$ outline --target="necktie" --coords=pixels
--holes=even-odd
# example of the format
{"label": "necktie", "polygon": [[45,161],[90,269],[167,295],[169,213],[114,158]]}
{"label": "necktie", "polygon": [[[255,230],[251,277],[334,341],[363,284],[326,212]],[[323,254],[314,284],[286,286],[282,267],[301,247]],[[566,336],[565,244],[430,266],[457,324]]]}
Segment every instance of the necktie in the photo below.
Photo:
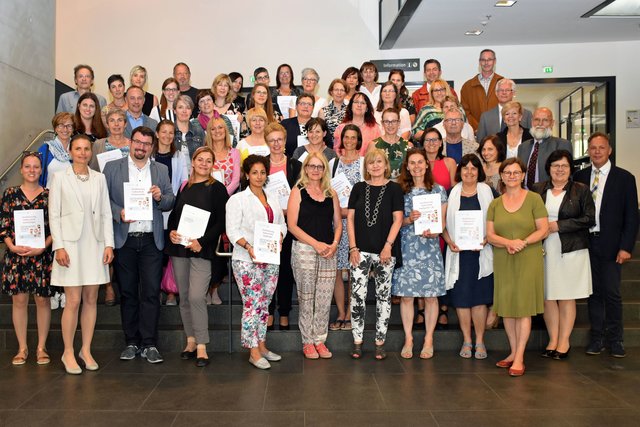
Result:
{"label": "necktie", "polygon": [[539,147],[539,142],[535,141],[534,145],[527,169],[527,188],[531,189],[535,182],[537,163]]}
{"label": "necktie", "polygon": [[592,197],[594,201],[596,200],[599,181],[600,170],[599,169],[595,169],[595,174],[593,182],[591,188]]}

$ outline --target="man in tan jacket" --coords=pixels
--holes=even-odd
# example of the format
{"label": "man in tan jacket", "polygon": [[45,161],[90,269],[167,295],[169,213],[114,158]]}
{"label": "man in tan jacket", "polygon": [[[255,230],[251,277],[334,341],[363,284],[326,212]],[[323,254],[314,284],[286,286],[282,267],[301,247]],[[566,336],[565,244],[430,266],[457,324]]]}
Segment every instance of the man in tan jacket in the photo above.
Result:
{"label": "man in tan jacket", "polygon": [[483,112],[490,110],[498,105],[498,100],[495,92],[496,84],[503,77],[495,73],[496,56],[494,51],[490,49],[485,49],[480,52],[479,65],[480,73],[469,80],[463,86],[461,92],[461,102],[470,124],[477,132],[480,119]]}

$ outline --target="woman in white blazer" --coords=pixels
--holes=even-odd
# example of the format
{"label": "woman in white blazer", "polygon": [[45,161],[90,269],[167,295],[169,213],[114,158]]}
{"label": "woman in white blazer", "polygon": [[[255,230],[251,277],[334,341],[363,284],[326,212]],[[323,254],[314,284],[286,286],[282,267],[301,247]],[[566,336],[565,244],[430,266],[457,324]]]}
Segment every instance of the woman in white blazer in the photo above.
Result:
{"label": "woman in white blazer", "polygon": [[266,349],[266,337],[268,313],[268,306],[275,290],[278,281],[279,265],[255,262],[254,245],[254,231],[256,222],[267,222],[280,225],[280,246],[287,231],[282,210],[277,199],[266,193],[263,189],[268,177],[269,165],[268,158],[256,155],[250,155],[244,160],[243,171],[248,180],[248,187],[243,191],[232,196],[226,204],[226,231],[230,241],[234,244],[232,259],[233,273],[243,301],[241,341],[242,346],[250,349],[249,362],[259,369],[268,369],[271,361],[279,361],[282,357]]}
{"label": "woman in white blazer", "polygon": [[75,357],[73,346],[75,331],[77,327],[79,305],[83,302],[83,312],[81,320],[82,338],[82,346],[78,356],[84,363],[87,370],[98,370],[98,365],[91,354],[91,344],[96,318],[96,307],[99,285],[110,281],[108,265],[113,259],[114,238],[110,203],[105,176],[88,168],[91,157],[91,142],[87,136],[81,134],[73,138],[70,143],[71,167],[54,174],[50,188],[49,218],[55,258],[52,269],[51,280],[52,285],[65,287],[66,298],[67,302],[62,315],[62,332],[65,349],[61,359],[67,373],[79,375],[82,371]]}

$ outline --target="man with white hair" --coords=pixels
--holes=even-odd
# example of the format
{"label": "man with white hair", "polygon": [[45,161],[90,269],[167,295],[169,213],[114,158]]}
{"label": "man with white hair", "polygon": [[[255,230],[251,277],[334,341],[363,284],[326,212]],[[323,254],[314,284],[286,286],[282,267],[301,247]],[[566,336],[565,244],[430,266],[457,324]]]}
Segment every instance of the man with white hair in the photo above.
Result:
{"label": "man with white hair", "polygon": [[[479,124],[476,136],[478,141],[482,141],[487,135],[497,134],[507,126],[502,122],[502,109],[504,105],[514,99],[516,91],[516,84],[512,79],[503,78],[496,83],[495,91],[498,101],[498,105],[490,110],[482,113]],[[531,126],[532,112],[524,108],[520,125],[528,130]]]}
{"label": "man with white hair", "polygon": [[533,138],[522,143],[518,148],[518,158],[524,162],[527,166],[525,186],[530,189],[534,183],[548,180],[549,177],[545,169],[546,160],[553,151],[563,149],[568,151],[573,154],[573,148],[571,143],[567,140],[551,136],[554,124],[553,113],[546,107],[536,108],[533,114],[532,125],[530,132]]}

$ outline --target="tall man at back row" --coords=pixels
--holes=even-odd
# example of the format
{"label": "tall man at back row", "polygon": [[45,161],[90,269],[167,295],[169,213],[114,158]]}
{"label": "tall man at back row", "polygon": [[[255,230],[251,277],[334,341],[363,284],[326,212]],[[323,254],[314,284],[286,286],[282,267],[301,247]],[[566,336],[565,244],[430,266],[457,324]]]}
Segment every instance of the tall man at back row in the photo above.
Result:
{"label": "tall man at back row", "polygon": [[498,105],[498,100],[495,91],[497,83],[503,77],[495,73],[496,57],[495,52],[490,49],[485,49],[480,52],[479,63],[480,73],[472,78],[465,82],[461,90],[461,102],[470,125],[477,131],[482,113],[491,109]]}
{"label": "tall man at back row", "polygon": [[[126,347],[120,355],[120,360],[132,360],[139,354],[150,363],[161,363],[163,359],[157,348],[157,328],[159,317],[160,303],[159,299],[162,270],[162,251],[164,247],[164,236],[162,212],[171,210],[175,200],[166,166],[149,159],[157,136],[152,129],[142,126],[132,130],[130,156],[109,162],[105,165],[104,172],[107,182],[112,210],[115,245],[115,255],[114,266],[121,293],[121,315]],[[153,220],[132,221],[125,216],[125,205],[124,182],[147,188],[152,197]]]}
{"label": "tall man at back row", "polygon": [[575,173],[574,180],[589,186],[596,206],[596,225],[590,229],[589,251],[593,286],[593,292],[588,301],[588,307],[590,323],[590,342],[586,350],[587,355],[597,355],[608,345],[612,357],[626,357],[623,342],[622,299],[620,290],[621,272],[621,265],[630,259],[636,240],[639,225],[637,188],[634,176],[624,169],[614,166],[609,159],[612,151],[607,135],[597,132],[589,137],[588,150],[592,165]]}

